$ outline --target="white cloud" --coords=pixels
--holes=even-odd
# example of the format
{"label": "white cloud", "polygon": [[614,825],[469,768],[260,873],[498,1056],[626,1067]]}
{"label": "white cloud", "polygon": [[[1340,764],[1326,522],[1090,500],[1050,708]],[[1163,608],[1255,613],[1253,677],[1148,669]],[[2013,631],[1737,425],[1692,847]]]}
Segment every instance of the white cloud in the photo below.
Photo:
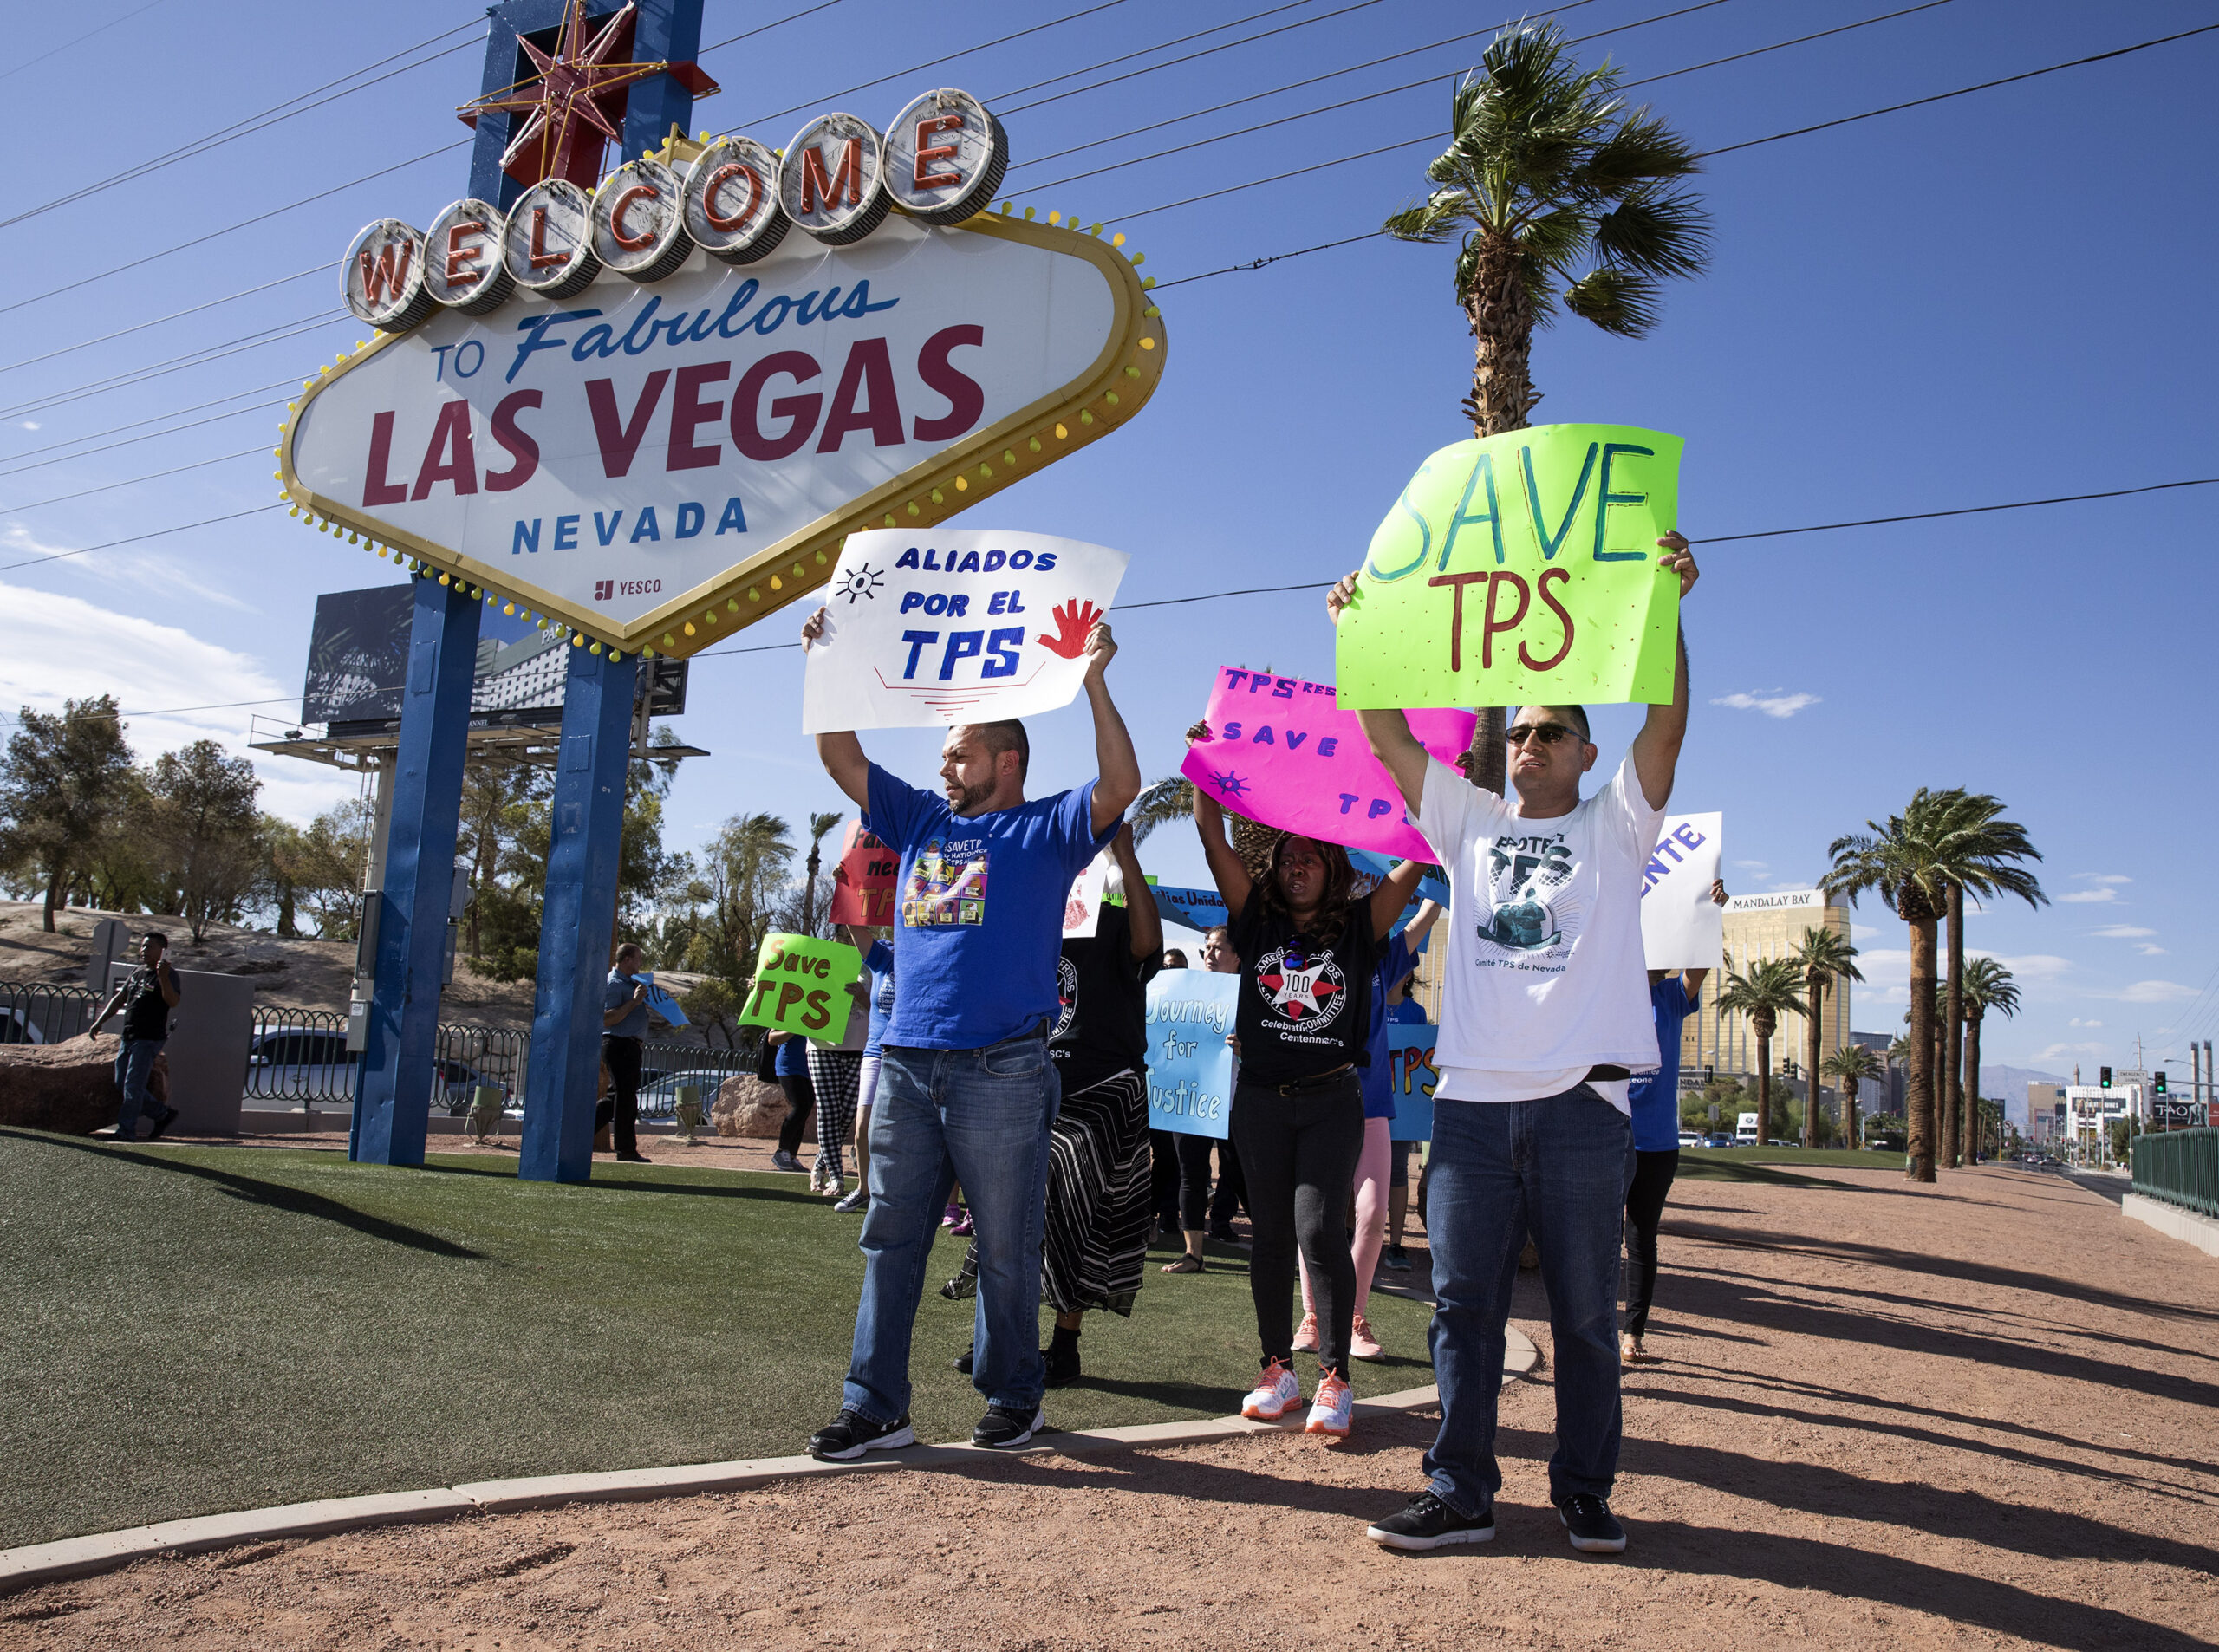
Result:
{"label": "white cloud", "polygon": [[2109,903],[2117,899],[2117,890],[2108,885],[2088,889],[2061,893],[2054,898],[2060,903],[2086,904]]}
{"label": "white cloud", "polygon": [[2036,1063],[2046,1066],[2051,1063],[2067,1061],[2077,1056],[2101,1056],[2108,1047],[2101,1043],[2054,1043],[2034,1053],[2032,1058]]}
{"label": "white cloud", "polygon": [[[264,784],[261,803],[270,812],[300,821],[356,794],[359,782],[336,770],[251,752],[245,746],[249,717],[257,710],[284,716],[290,694],[251,657],[200,640],[185,629],[108,609],[79,598],[0,582],[0,610],[8,615],[7,647],[0,652],[0,710],[28,705],[42,711],[58,710],[64,699],[82,699],[112,693],[127,713],[204,706],[211,709],[127,717],[128,740],[140,761],[205,737],[252,759]],[[236,702],[275,701],[263,707]]]}
{"label": "white cloud", "polygon": [[1851,933],[1852,941],[1862,942],[1877,937],[1884,932],[1880,927],[1858,923],[1851,920]]}
{"label": "white cloud", "polygon": [[2052,981],[2060,979],[2073,968],[2072,960],[2056,955],[2046,954],[2004,955],[1975,948],[1968,948],[1968,956],[1991,956],[2007,966],[2020,981]]}
{"label": "white cloud", "polygon": [[2105,1024],[2101,1020],[2073,1018],[2068,1023],[2069,1027],[2079,1029],[2088,1029],[2099,1028]]}
{"label": "white cloud", "polygon": [[19,421],[18,427],[24,430],[33,432],[40,430],[43,427],[40,421],[27,420]]}
{"label": "white cloud", "polygon": [[2138,953],[2144,956],[2157,956],[2168,955],[2168,949],[2146,942],[2138,942],[2134,948]]}
{"label": "white cloud", "polygon": [[2096,937],[2112,939],[2141,939],[2153,936],[2157,932],[2150,928],[2121,924],[2113,924],[2097,928],[2090,933]]}
{"label": "white cloud", "polygon": [[2196,988],[2164,980],[2151,979],[2132,983],[2122,990],[2109,992],[2092,992],[2090,996],[2136,1004],[2158,1004],[2175,1003],[2201,996]]}
{"label": "white cloud", "polygon": [[2132,882],[2131,877],[2123,875],[2101,875],[2083,873],[2073,875],[2077,879],[2102,884],[2115,885],[2124,885]]}
{"label": "white cloud", "polygon": [[1758,711],[1775,719],[1787,719],[1810,706],[1819,703],[1820,697],[1806,693],[1789,693],[1775,690],[1759,693],[1738,693],[1712,699],[1711,705],[1734,709]]}

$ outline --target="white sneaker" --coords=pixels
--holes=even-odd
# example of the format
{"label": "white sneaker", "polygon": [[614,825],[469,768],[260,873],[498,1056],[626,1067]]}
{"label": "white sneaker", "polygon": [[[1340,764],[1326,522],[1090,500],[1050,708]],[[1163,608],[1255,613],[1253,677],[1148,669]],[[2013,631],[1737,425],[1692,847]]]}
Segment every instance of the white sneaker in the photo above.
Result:
{"label": "white sneaker", "polygon": [[1353,1404],[1352,1389],[1346,1382],[1329,1373],[1321,1377],[1305,1426],[1305,1432],[1338,1439],[1345,1438],[1350,1432]]}
{"label": "white sneaker", "polygon": [[1306,1310],[1291,1345],[1297,1351],[1317,1351],[1319,1345],[1318,1320],[1314,1311]]}
{"label": "white sneaker", "polygon": [[1244,1398],[1240,1415],[1251,1420],[1278,1421],[1301,1403],[1302,1395],[1298,1377],[1285,1364],[1275,1359],[1264,1368],[1257,1386]]}

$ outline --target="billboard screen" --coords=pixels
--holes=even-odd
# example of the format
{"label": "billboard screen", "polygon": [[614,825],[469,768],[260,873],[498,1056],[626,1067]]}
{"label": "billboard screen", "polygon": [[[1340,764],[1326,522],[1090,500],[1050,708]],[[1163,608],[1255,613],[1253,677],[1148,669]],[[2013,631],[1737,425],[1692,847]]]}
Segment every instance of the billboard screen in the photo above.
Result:
{"label": "billboard screen", "polygon": [[[413,588],[405,583],[319,595],[310,641],[301,714],[303,723],[324,724],[333,736],[388,733],[398,729],[411,628]],[[488,606],[481,616],[471,720],[472,728],[550,725],[559,723],[568,668],[566,643],[531,622]],[[652,673],[650,712],[655,716],[677,716],[686,709],[687,662],[659,658],[645,662]]]}

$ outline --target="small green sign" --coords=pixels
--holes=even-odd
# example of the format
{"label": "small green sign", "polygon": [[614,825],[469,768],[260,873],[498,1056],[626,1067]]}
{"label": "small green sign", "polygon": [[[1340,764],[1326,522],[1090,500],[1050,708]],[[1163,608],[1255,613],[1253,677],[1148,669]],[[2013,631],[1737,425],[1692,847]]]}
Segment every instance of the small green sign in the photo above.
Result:
{"label": "small green sign", "polygon": [[846,987],[862,973],[862,955],[856,947],[840,942],[784,933],[766,934],[758,954],[758,968],[739,1022],[794,1033],[821,1043],[837,1043],[843,1037],[853,1004]]}
{"label": "small green sign", "polygon": [[1670,701],[1679,582],[1658,566],[1657,538],[1676,527],[1680,438],[1638,428],[1597,425],[1547,426],[1456,443],[1429,456],[1377,530],[1337,634],[1337,704],[1344,708]]}

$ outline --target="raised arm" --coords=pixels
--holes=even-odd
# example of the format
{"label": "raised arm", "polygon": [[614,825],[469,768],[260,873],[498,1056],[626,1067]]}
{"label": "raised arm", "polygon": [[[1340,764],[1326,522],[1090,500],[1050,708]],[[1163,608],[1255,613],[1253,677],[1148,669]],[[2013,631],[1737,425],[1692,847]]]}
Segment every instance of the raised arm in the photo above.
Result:
{"label": "raised arm", "polygon": [[[828,773],[858,808],[869,811],[869,760],[853,731],[818,734],[815,738],[821,762]],[[828,613],[822,606],[804,623],[800,638],[805,652],[822,636]]]}
{"label": "raised arm", "polygon": [[1244,862],[1227,838],[1223,810],[1217,801],[1197,786],[1194,790],[1194,815],[1211,873],[1231,920],[1237,920],[1245,908],[1253,885]]}
{"label": "raised arm", "polygon": [[[1372,751],[1395,780],[1413,816],[1421,810],[1428,754],[1410,731],[1405,713],[1398,708],[1360,710],[1357,713]],[[1329,593],[1326,602],[1330,620],[1337,626],[1341,613],[1358,596],[1357,575],[1352,572],[1337,583]]]}
{"label": "raised arm", "polygon": [[[1688,662],[1683,626],[1676,641],[1674,697],[1669,705],[1651,705],[1643,726],[1631,744],[1631,758],[1646,800],[1652,808],[1662,810],[1669,801],[1673,788],[1678,756],[1685,737],[1690,705]],[[1685,537],[1675,531],[1656,541],[1666,550],[1658,559],[1660,570],[1671,572],[1679,578],[1682,605],[1700,575]]]}
{"label": "raised arm", "polygon": [[1402,938],[1413,953],[1416,952],[1445,909],[1437,902],[1428,898],[1422,902],[1417,914],[1402,931]]}
{"label": "raised arm", "polygon": [[1419,862],[1406,860],[1398,863],[1369,895],[1373,935],[1383,937],[1390,933],[1395,920],[1408,905],[1419,883],[1423,868]]}
{"label": "raised arm", "polygon": [[1090,632],[1086,649],[1087,669],[1083,683],[1093,714],[1097,749],[1097,778],[1092,796],[1091,824],[1097,836],[1121,816],[1140,793],[1142,777],[1129,732],[1106,686],[1106,671],[1117,649],[1109,624],[1097,622]]}
{"label": "raised arm", "polygon": [[1159,909],[1137,858],[1129,823],[1124,823],[1110,847],[1120,871],[1125,894],[1132,957],[1142,959],[1162,950],[1163,934]]}

